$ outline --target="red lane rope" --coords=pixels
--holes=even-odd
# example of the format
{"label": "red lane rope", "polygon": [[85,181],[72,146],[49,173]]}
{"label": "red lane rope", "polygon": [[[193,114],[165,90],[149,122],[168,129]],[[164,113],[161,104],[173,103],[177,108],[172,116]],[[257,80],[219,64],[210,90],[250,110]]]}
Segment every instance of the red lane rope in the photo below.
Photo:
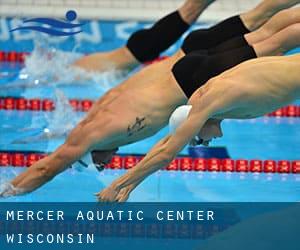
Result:
{"label": "red lane rope", "polygon": [[[163,170],[170,171],[192,171],[199,172],[203,171],[214,172],[220,172],[261,173],[300,174],[300,160],[288,161],[290,160],[281,160],[277,161],[273,160],[256,160],[258,159],[251,160],[239,159],[235,160],[231,159],[224,159],[222,160],[213,158],[209,159],[185,157],[178,157],[168,166]],[[29,167],[34,163],[47,155],[46,153],[35,153],[13,152],[0,152],[0,167],[7,167],[11,166],[16,167]],[[108,169],[129,169],[134,167],[144,156],[124,156],[116,155],[106,167]]]}
{"label": "red lane rope", "polygon": [[[12,97],[0,97],[0,110],[16,110],[23,111],[27,110],[34,111],[54,111],[55,107],[54,101],[49,99],[41,99],[37,98],[33,99],[18,98]],[[300,117],[300,105],[289,105],[267,115],[267,116],[272,117]],[[87,112],[92,107],[94,100],[85,99],[79,100],[81,99],[70,99],[69,101],[70,105],[74,108],[75,111],[80,111]]]}
{"label": "red lane rope", "polygon": [[[50,111],[54,110],[54,101],[47,99],[35,99],[13,98],[0,98],[0,109],[11,110],[19,110],[46,111]],[[0,62],[9,62],[13,63],[16,62],[23,63],[26,56],[31,54],[27,52],[23,52],[9,51],[11,52],[0,51]],[[294,105],[289,105],[267,115],[271,117],[300,117],[300,106]],[[74,100],[70,100],[70,103],[76,111],[82,111],[86,112],[92,107],[93,101],[88,99],[84,100],[78,100],[72,99]],[[166,59],[167,57],[164,56],[144,64],[147,65]]]}
{"label": "red lane rope", "polygon": [[[28,52],[22,52],[10,51],[8,52],[4,51],[0,51],[0,62],[18,63],[24,63],[26,55],[27,56],[31,54]],[[162,56],[154,60],[147,62],[144,64],[145,66],[151,64],[165,59],[169,57],[166,56]]]}
{"label": "red lane rope", "polygon": [[25,52],[21,52],[11,51],[7,52],[3,51],[0,51],[0,62],[20,63],[23,63],[25,59],[26,56],[30,54],[31,53]]}

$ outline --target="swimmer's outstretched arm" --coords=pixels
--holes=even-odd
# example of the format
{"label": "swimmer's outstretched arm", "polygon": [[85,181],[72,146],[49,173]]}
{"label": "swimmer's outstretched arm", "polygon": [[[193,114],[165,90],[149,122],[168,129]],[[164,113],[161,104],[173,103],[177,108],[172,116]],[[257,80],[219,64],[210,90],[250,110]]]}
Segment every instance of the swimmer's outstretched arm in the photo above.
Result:
{"label": "swimmer's outstretched arm", "polygon": [[9,196],[20,195],[31,192],[48,182],[57,175],[65,170],[78,160],[97,143],[102,140],[103,141],[112,134],[109,133],[114,130],[114,126],[109,123],[108,119],[103,118],[105,123],[110,124],[99,131],[99,123],[95,122],[98,119],[93,119],[94,113],[97,109],[97,105],[94,105],[86,118],[82,121],[72,130],[64,144],[59,147],[55,152],[37,162],[10,182],[10,190],[5,190],[0,193],[0,197],[5,197]]}
{"label": "swimmer's outstretched arm", "polygon": [[62,172],[69,167],[72,163],[76,161],[78,155],[83,155],[85,151],[83,146],[77,146],[71,147],[63,145],[54,152],[54,153],[49,156],[44,158],[33,165],[14,179],[9,183],[7,188],[0,193],[0,197],[6,197],[18,195],[22,195],[31,192],[40,187],[51,180],[57,175]]}
{"label": "swimmer's outstretched arm", "polygon": [[184,147],[187,144],[197,135],[207,120],[218,110],[221,105],[218,99],[209,96],[208,98],[202,98],[200,107],[193,107],[187,119],[176,131],[175,135],[169,135],[159,142],[145,157],[142,161],[137,164],[137,166],[131,169],[125,174],[112,183],[108,188],[97,194],[99,201],[107,201],[111,202],[116,201],[121,201],[117,198],[122,198],[119,194],[123,188],[129,187],[129,192],[150,175],[162,168],[166,167]]}

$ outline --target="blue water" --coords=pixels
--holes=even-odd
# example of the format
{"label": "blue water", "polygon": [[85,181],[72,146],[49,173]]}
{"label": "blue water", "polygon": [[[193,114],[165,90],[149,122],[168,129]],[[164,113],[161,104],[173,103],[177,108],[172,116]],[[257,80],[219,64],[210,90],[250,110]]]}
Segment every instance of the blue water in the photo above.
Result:
{"label": "blue water", "polygon": [[[168,172],[163,171],[155,174],[148,179],[131,194],[130,201],[270,201],[298,201],[300,196],[300,176],[296,175],[217,173]],[[262,118],[245,121],[233,120],[224,121],[222,125],[224,137],[213,142],[211,146],[226,146],[232,158],[253,159],[295,160],[300,158],[300,143],[300,118]],[[29,195],[2,200],[0,202],[5,201],[95,201],[94,193],[102,189],[123,173],[123,171],[107,170],[101,173],[94,171],[88,171],[80,173],[73,170],[68,170],[40,189]],[[47,118],[44,112],[16,111],[10,111],[0,110],[0,151],[9,150],[52,151],[62,143],[64,138],[55,139],[23,144],[13,142],[18,139],[37,135],[46,127],[51,116]],[[54,86],[36,88],[29,90],[23,89],[1,89],[1,84],[6,84],[14,79],[13,75],[0,80],[0,96],[23,96],[27,98],[54,98]],[[67,98],[77,98],[82,99],[86,98],[95,99],[103,95],[103,90],[94,84],[86,85],[72,85],[58,86],[64,93]],[[168,130],[166,127],[154,136],[143,141],[120,148],[119,153],[147,153],[158,140],[167,134]],[[21,172],[24,168],[14,168],[0,168],[0,183],[12,178]],[[19,73],[20,65],[0,64],[1,72]],[[85,115],[83,113],[76,113],[77,119]],[[181,154],[188,154],[185,148]]]}

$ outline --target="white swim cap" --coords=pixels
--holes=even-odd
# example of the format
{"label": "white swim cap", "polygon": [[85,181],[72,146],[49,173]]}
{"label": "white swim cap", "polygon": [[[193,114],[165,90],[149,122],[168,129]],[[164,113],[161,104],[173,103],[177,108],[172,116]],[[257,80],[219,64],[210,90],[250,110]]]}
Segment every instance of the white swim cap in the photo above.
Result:
{"label": "white swim cap", "polygon": [[185,105],[178,107],[172,114],[169,120],[169,131],[171,134],[175,133],[176,130],[187,118],[191,109],[192,109],[192,105]]}

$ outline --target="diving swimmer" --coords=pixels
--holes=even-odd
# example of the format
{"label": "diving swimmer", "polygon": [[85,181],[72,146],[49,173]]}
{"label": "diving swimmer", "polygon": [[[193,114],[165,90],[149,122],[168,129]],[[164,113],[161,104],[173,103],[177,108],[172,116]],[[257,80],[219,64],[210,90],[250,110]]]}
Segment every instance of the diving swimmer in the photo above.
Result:
{"label": "diving swimmer", "polygon": [[[1,192],[1,196],[29,193],[49,181],[55,176],[66,169],[88,152],[96,150],[101,151],[107,151],[104,158],[109,158],[117,147],[137,141],[152,135],[167,124],[171,114],[178,106],[186,104],[189,97],[210,79],[244,61],[257,57],[279,55],[294,47],[299,43],[298,30],[295,24],[284,29],[265,40],[251,46],[250,45],[213,55],[203,55],[202,52],[192,51],[186,55],[182,49],[169,59],[145,68],[108,93],[96,102],[84,120],[79,123],[72,131],[64,144],[59,147],[54,153],[36,163],[13,180],[10,184],[14,187],[11,191]],[[240,17],[234,17],[235,21],[240,21],[238,26],[244,33],[246,29]],[[189,48],[185,42],[183,48]],[[193,76],[197,81],[197,85],[193,80]],[[187,37],[188,41],[191,42],[191,37]]]}
{"label": "diving swimmer", "polygon": [[196,136],[208,141],[215,137],[221,137],[222,133],[220,125],[221,121],[225,119],[250,119],[262,116],[294,101],[300,99],[300,77],[298,73],[298,69],[300,65],[300,55],[280,57],[267,57],[250,60],[239,65],[210,80],[203,86],[198,89],[190,98],[188,103],[192,108],[185,109],[184,113],[187,118],[182,120],[178,126],[175,133],[166,137],[157,144],[146,156],[143,160],[125,174],[116,180],[107,188],[97,194],[99,201],[111,202],[116,201],[122,202],[127,200],[131,192],[146,178],[153,173],[168,165],[183,148],[188,143]]}

